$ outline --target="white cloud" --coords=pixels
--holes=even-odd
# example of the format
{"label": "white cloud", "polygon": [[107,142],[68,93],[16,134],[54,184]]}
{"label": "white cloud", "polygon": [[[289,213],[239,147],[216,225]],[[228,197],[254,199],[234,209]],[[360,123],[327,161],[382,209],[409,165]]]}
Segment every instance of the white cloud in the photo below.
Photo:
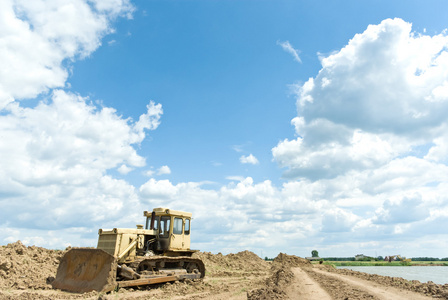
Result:
{"label": "white cloud", "polygon": [[240,162],[243,164],[250,164],[254,165],[259,164],[259,162],[257,158],[251,154],[247,156],[244,156],[244,155],[240,157]]}
{"label": "white cloud", "polygon": [[429,217],[429,210],[422,201],[422,195],[416,194],[411,197],[404,197],[399,203],[394,203],[390,200],[386,200],[381,208],[377,210],[373,222],[378,224],[389,223],[393,224],[410,223],[415,221],[419,221],[423,220],[427,217]]}
{"label": "white cloud", "polygon": [[141,173],[146,176],[151,177],[155,174],[155,171],[153,170],[147,170]]}
{"label": "white cloud", "polygon": [[273,155],[282,167],[288,167],[285,177],[292,178],[309,177],[307,178],[333,177],[351,170],[375,169],[394,160],[398,157],[412,155],[413,150],[424,145],[434,145],[427,154],[427,159],[440,160],[447,152],[445,132],[448,126],[445,116],[448,112],[448,96],[445,92],[448,73],[448,37],[442,34],[431,37],[412,33],[410,24],[400,19],[388,19],[377,25],[370,25],[363,34],[358,34],[341,50],[321,59],[322,67],[318,75],[297,88],[299,114],[292,122],[299,137],[295,140],[285,140],[273,148]]}
{"label": "white cloud", "polygon": [[[308,200],[303,195],[304,188],[291,185],[283,190],[276,189],[269,180],[256,184],[249,176],[236,183],[232,182],[218,190],[210,190],[202,188],[200,183],[193,182],[173,184],[167,180],[158,180],[151,179],[140,188],[143,205],[154,207],[160,205],[193,212],[194,222],[194,228],[193,242],[198,248],[224,252],[233,252],[248,249],[256,250],[261,244],[265,247],[273,249],[289,243],[287,237],[306,237],[315,232],[320,225],[320,220],[313,215],[322,207],[322,203]],[[258,236],[253,233],[263,229],[263,236]]]}
{"label": "white cloud", "polygon": [[96,10],[86,0],[36,0],[32,1],[20,0],[7,0],[0,3],[0,66],[0,110],[15,100],[35,97],[41,93],[46,92],[53,88],[63,87],[68,76],[67,63],[79,57],[86,57],[101,45],[101,38],[105,35],[112,32],[109,21],[121,15],[131,16],[133,8],[129,1],[112,0],[108,1],[89,1],[94,4]]}
{"label": "white cloud", "polygon": [[[161,106],[151,101],[137,122],[122,118],[112,107],[97,107],[87,98],[55,88],[64,86],[68,75],[71,61],[88,56],[101,45],[101,38],[106,34],[114,32],[109,23],[119,16],[132,17],[133,7],[128,0],[84,1],[80,0],[14,1],[7,0],[0,3],[0,111],[0,137],[5,143],[0,143],[0,189],[2,241],[22,239],[27,243],[40,243],[47,246],[65,245],[76,236],[78,241],[91,241],[95,239],[96,228],[102,225],[116,226],[115,221],[124,219],[135,210],[131,208],[140,202],[133,186],[125,181],[115,179],[107,173],[116,168],[122,175],[136,168],[146,166],[145,158],[136,153],[135,146],[143,142],[147,131],[158,127],[163,112]],[[34,97],[51,90],[50,94],[33,107],[23,108],[17,100]],[[104,215],[105,206],[111,211]],[[76,228],[90,228],[77,232]],[[81,235],[88,235],[87,240]]]}
{"label": "white cloud", "polygon": [[[106,107],[99,109],[88,103],[88,99],[56,89],[53,94],[49,103],[42,102],[34,108],[22,108],[16,104],[8,107],[9,114],[0,117],[0,131],[3,137],[7,138],[11,143],[0,144],[1,161],[5,169],[11,169],[12,174],[20,173],[22,176],[31,178],[46,173],[55,175],[69,169],[97,169],[101,172],[108,169],[116,167],[123,162],[133,167],[140,167],[145,165],[145,159],[137,154],[132,144],[140,143],[144,138],[144,133],[137,123],[133,124],[128,120],[119,117],[114,109]],[[151,112],[152,106],[148,106],[148,114],[154,114],[153,118],[159,120],[161,112],[157,107]],[[21,165],[25,171],[13,170],[15,164]],[[35,174],[28,172],[29,168],[34,170]]]}
{"label": "white cloud", "polygon": [[431,242],[439,239],[438,222],[445,223],[445,217],[435,217],[447,210],[448,200],[446,193],[447,185],[448,123],[445,116],[448,112],[447,76],[448,64],[448,36],[444,33],[432,37],[411,32],[411,25],[400,19],[388,19],[377,25],[370,25],[365,32],[358,34],[341,50],[321,59],[322,68],[317,75],[300,85],[296,85],[298,116],[291,120],[297,135],[296,139],[285,139],[272,149],[273,156],[280,166],[287,168],[283,177],[290,179],[300,178],[300,182],[308,185],[306,196],[315,200],[328,201],[329,206],[322,209],[320,233],[323,245],[340,244],[342,240],[354,242],[349,247],[357,247],[367,242],[366,237],[377,243],[375,247],[386,249],[384,240],[390,238],[399,239],[403,248],[413,243],[416,235]]}
{"label": "white cloud", "polygon": [[114,17],[119,15],[123,15],[129,19],[132,19],[132,13],[133,13],[135,9],[133,5],[131,4],[129,0],[91,0],[90,2],[94,4],[96,10],[103,13],[107,13],[110,19],[110,17]]}
{"label": "white cloud", "polygon": [[158,175],[162,175],[171,174],[171,169],[167,166],[166,165],[164,166],[160,167],[157,172]]}
{"label": "white cloud", "polygon": [[242,152],[243,150],[243,145],[234,145],[233,144],[232,149],[237,152]]}
{"label": "white cloud", "polygon": [[[408,185],[400,185],[392,189],[379,192],[372,190],[362,191],[367,179],[361,178],[356,182],[351,177],[328,180],[289,182],[280,188],[276,187],[269,181],[255,183],[252,178],[245,178],[222,187],[218,190],[209,190],[194,182],[174,184],[167,180],[150,180],[139,189],[143,205],[152,207],[163,206],[194,212],[194,235],[192,236],[195,247],[208,251],[233,252],[248,249],[257,252],[259,248],[269,255],[276,255],[280,249],[303,251],[303,245],[315,245],[322,250],[337,245],[350,245],[354,255],[356,251],[361,251],[365,244],[375,242],[377,251],[387,252],[391,244],[386,240],[391,238],[400,239],[400,245],[412,245],[416,239],[422,238],[430,240],[430,236],[436,238],[431,227],[448,215],[448,198],[444,196],[448,190],[445,184],[421,195],[415,194],[411,188],[412,182]],[[358,200],[372,198],[372,202],[344,205],[341,200],[344,196],[348,199]],[[418,255],[420,249],[410,246],[406,251],[399,252],[406,256]],[[428,218],[438,211],[445,206],[446,215]],[[332,251],[342,256],[347,255],[346,248]],[[263,229],[263,236],[258,236],[253,233]],[[391,179],[384,177],[380,185],[385,184]],[[406,189],[409,195],[403,197],[402,189]],[[289,243],[293,237],[295,244]],[[299,252],[304,256],[308,253]],[[365,209],[359,209],[360,205]]]}
{"label": "white cloud", "polygon": [[277,41],[277,45],[280,45],[284,51],[285,51],[289,53],[293,56],[294,60],[300,63],[302,63],[302,62],[299,56],[300,51],[296,49],[291,45],[289,41],[281,42]]}
{"label": "white cloud", "polygon": [[377,25],[370,25],[364,33],[358,34],[340,51],[322,59],[322,68],[318,75],[299,88],[298,105],[307,123],[318,118],[324,118],[334,123],[377,133],[386,131],[398,134],[421,134],[422,129],[440,126],[445,120],[444,116],[448,106],[448,95],[445,91],[448,72],[448,53],[446,49],[448,42],[448,37],[443,34],[431,37],[412,33],[410,24],[400,19],[388,19]]}
{"label": "white cloud", "polygon": [[133,170],[135,169],[129,167],[124,164],[122,165],[117,169],[119,173],[124,175],[127,174]]}
{"label": "white cloud", "polygon": [[339,208],[335,209],[326,211],[322,218],[322,232],[350,232],[356,223],[360,218],[354,214]]}
{"label": "white cloud", "polygon": [[177,188],[168,180],[162,180],[158,181],[152,178],[140,187],[140,192],[143,196],[151,199],[156,198],[168,199],[171,198],[176,195],[177,191]]}
{"label": "white cloud", "polygon": [[246,178],[242,176],[227,176],[226,178],[227,180],[236,181],[242,181]]}
{"label": "white cloud", "polygon": [[[144,138],[144,133],[138,124],[117,115],[114,109],[106,107],[98,108],[89,103],[88,99],[56,89],[50,99],[40,103],[34,108],[22,108],[16,103],[10,104],[6,110],[8,114],[0,115],[0,136],[9,143],[0,143],[0,194],[4,195],[2,206],[1,219],[6,220],[11,228],[20,227],[25,223],[30,227],[43,229],[52,227],[65,228],[72,226],[93,226],[106,219],[119,216],[129,209],[129,204],[138,202],[133,186],[124,181],[115,179],[107,175],[108,170],[117,168],[123,175],[136,167],[145,166],[145,159],[138,154],[133,146]],[[159,119],[161,112],[157,105],[149,105],[147,115],[151,115],[151,119]],[[107,216],[103,214],[104,207],[111,209]],[[80,222],[79,215],[84,216]]]}

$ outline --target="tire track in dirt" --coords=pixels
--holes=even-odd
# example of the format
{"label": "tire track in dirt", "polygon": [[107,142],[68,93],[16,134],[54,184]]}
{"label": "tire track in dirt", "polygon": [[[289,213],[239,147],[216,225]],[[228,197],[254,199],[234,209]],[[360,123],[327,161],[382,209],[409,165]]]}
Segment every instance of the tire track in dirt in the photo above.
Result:
{"label": "tire track in dirt", "polygon": [[332,299],[338,300],[340,299],[344,300],[349,299],[379,299],[374,296],[363,290],[353,286],[343,281],[336,277],[328,276],[330,273],[326,272],[320,273],[315,272],[315,268],[311,267],[303,268],[303,270],[312,278],[324,289],[331,295]]}
{"label": "tire track in dirt", "polygon": [[331,300],[332,298],[323,288],[304,271],[300,267],[295,267],[290,269],[294,275],[293,279],[290,284],[286,289],[286,296],[290,299],[315,300],[313,299],[326,300]]}

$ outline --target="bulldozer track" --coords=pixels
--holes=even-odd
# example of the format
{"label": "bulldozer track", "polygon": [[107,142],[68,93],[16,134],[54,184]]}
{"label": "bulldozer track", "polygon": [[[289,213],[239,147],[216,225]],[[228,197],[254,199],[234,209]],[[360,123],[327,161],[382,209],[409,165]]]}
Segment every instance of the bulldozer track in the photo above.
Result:
{"label": "bulldozer track", "polygon": [[197,269],[200,274],[200,278],[203,278],[205,275],[205,266],[202,260],[189,257],[185,256],[174,257],[158,256],[151,256],[147,257],[137,257],[132,263],[126,264],[138,273],[139,271],[145,264],[149,266],[154,266],[160,270],[166,270],[176,265],[182,268],[187,270],[187,273],[192,273],[194,269]]}

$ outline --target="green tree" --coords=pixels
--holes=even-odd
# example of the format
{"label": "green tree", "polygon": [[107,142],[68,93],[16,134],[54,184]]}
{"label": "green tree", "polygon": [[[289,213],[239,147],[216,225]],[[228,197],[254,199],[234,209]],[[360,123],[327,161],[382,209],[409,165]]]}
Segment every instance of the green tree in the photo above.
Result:
{"label": "green tree", "polygon": [[319,257],[318,251],[316,250],[312,250],[311,255],[312,253],[312,257]]}

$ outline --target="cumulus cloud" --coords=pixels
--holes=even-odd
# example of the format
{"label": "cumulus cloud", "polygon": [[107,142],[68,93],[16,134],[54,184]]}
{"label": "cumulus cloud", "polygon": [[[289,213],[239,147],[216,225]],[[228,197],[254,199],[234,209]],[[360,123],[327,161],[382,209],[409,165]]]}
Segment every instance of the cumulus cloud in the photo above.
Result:
{"label": "cumulus cloud", "polygon": [[243,164],[250,164],[254,165],[259,164],[259,162],[257,158],[251,154],[247,156],[244,156],[244,155],[240,157],[240,162]]}
{"label": "cumulus cloud", "polygon": [[[262,244],[264,248],[272,250],[287,244],[288,238],[295,237],[302,239],[316,233],[321,221],[314,215],[323,205],[326,201],[312,201],[306,198],[304,186],[299,184],[292,184],[284,189],[278,189],[269,181],[256,183],[248,176],[237,183],[232,182],[216,190],[205,189],[198,183],[193,182],[174,184],[167,180],[159,180],[151,179],[139,188],[143,204],[153,207],[160,206],[173,207],[194,213],[194,233],[193,237],[196,247],[225,252],[233,252],[242,249],[249,249],[256,250]],[[262,235],[253,234],[260,231],[264,231]]]}
{"label": "cumulus cloud", "polygon": [[125,174],[123,175],[127,174],[133,170],[133,168],[128,167],[128,166],[124,164],[122,165],[117,169],[120,174]]}
{"label": "cumulus cloud", "polygon": [[166,165],[161,167],[160,167],[157,172],[158,175],[164,175],[171,174],[171,169],[167,166]]}
{"label": "cumulus cloud", "polygon": [[445,32],[432,36],[412,32],[412,25],[400,19],[387,19],[377,25],[369,25],[365,31],[354,36],[346,46],[326,57],[321,57],[322,68],[316,76],[296,86],[298,115],[291,122],[295,129],[297,138],[281,140],[272,150],[275,161],[286,170],[283,175],[286,179],[293,180],[298,179],[320,189],[309,190],[307,197],[329,201],[334,208],[324,210],[321,220],[323,243],[329,245],[341,240],[349,240],[355,243],[366,243],[365,236],[377,241],[376,247],[381,247],[384,239],[399,239],[402,245],[411,245],[414,233],[429,240],[437,238],[437,232],[432,233],[431,227],[446,217],[440,217],[447,209],[446,188],[447,184],[448,124],[446,117],[448,110],[448,99],[446,79],[448,74],[448,37]]}
{"label": "cumulus cloud", "polygon": [[168,199],[173,197],[175,196],[177,192],[177,188],[168,180],[162,180],[158,181],[152,178],[140,187],[140,192],[144,197],[153,199],[156,198]]}
{"label": "cumulus cloud", "polygon": [[136,142],[140,142],[144,139],[145,135],[145,130],[155,130],[160,124],[160,118],[163,113],[162,104],[156,104],[151,100],[150,103],[147,107],[147,113],[140,116],[138,121],[133,127],[134,132],[137,134],[136,138]]}
{"label": "cumulus cloud", "polygon": [[448,95],[445,91],[448,66],[448,37],[444,34],[430,36],[413,33],[410,24],[400,19],[386,19],[378,25],[371,25],[362,33],[357,35],[341,50],[321,59],[322,67],[317,76],[296,87],[299,114],[292,122],[299,137],[295,140],[283,140],[273,150],[274,157],[282,167],[289,168],[284,177],[292,178],[309,177],[307,178],[333,177],[350,170],[374,169],[390,162],[397,157],[411,155],[414,149],[427,145],[433,145],[426,154],[428,159],[437,160],[446,153],[445,141],[447,124],[445,116],[448,112]]}
{"label": "cumulus cloud", "polygon": [[350,232],[356,223],[359,219],[359,217],[352,213],[350,213],[342,209],[338,208],[336,209],[327,211],[322,218],[322,232]]}
{"label": "cumulus cloud", "polygon": [[245,178],[242,176],[227,176],[226,178],[227,180],[236,181],[243,181]]}
{"label": "cumulus cloud", "polygon": [[410,197],[405,197],[399,202],[395,203],[389,200],[386,200],[381,208],[377,210],[375,217],[373,219],[374,223],[380,223],[378,224],[387,223],[391,223],[395,224],[404,223],[411,223],[411,222],[423,220],[427,217],[429,217],[429,210],[422,201],[421,195],[417,194]]}
{"label": "cumulus cloud", "polygon": [[377,25],[370,25],[363,34],[358,34],[341,50],[321,60],[322,68],[317,76],[298,88],[298,105],[307,123],[318,118],[323,118],[337,124],[341,124],[366,131],[378,133],[386,131],[400,135],[421,133],[445,123],[444,116],[448,107],[448,95],[446,88],[446,81],[448,61],[448,53],[446,49],[448,38],[444,33],[432,37],[411,32],[411,25],[400,19],[388,19]]}
{"label": "cumulus cloud", "polygon": [[[61,171],[72,168],[97,168],[101,171],[117,167],[122,161],[126,162],[129,166],[140,167],[145,165],[145,159],[138,155],[132,144],[140,143],[144,138],[144,132],[139,128],[139,122],[134,123],[117,115],[115,109],[106,107],[100,109],[88,103],[88,99],[56,89],[53,94],[49,103],[42,102],[34,108],[23,108],[18,105],[12,105],[8,107],[8,114],[0,116],[1,121],[0,126],[1,134],[11,142],[0,145],[3,163],[13,169],[13,165],[10,155],[15,151],[13,158],[18,160],[13,162],[22,165],[24,170],[32,169],[41,174],[45,172],[54,174],[54,167]],[[153,118],[159,120],[161,112],[158,107],[148,106],[148,114],[153,114]],[[21,175],[33,177],[30,173],[25,172]],[[30,164],[36,167],[30,168]],[[40,168],[41,163],[44,167]]]}
{"label": "cumulus cloud", "polygon": [[289,41],[287,41],[281,42],[277,41],[277,45],[280,45],[284,51],[285,51],[292,55],[295,61],[302,63],[302,62],[299,56],[300,51],[296,49],[291,45]]}
{"label": "cumulus cloud", "polygon": [[[114,31],[110,24],[118,17],[131,18],[134,9],[128,0],[105,0],[97,1],[71,0],[67,1],[57,0],[35,1],[7,0],[0,3],[0,111],[0,137],[6,143],[0,143],[0,201],[2,209],[0,213],[1,240],[5,242],[22,239],[27,243],[40,243],[44,246],[68,245],[70,240],[91,244],[96,239],[95,233],[100,224],[114,226],[117,220],[128,222],[126,217],[134,213],[133,207],[139,204],[138,192],[132,184],[112,176],[114,170],[124,175],[135,169],[146,165],[146,159],[138,154],[135,148],[145,139],[147,131],[157,129],[163,111],[161,105],[150,101],[145,112],[135,121],[130,118],[124,118],[112,107],[94,105],[91,99],[56,88],[64,86],[71,67],[70,62],[87,57],[101,45],[101,38]],[[22,107],[18,100],[33,98],[48,91],[35,106]],[[109,212],[104,213],[105,206]]]}
{"label": "cumulus cloud", "polygon": [[[365,247],[370,250],[368,246],[374,241],[376,250],[391,251],[390,239],[401,240],[393,249],[400,249],[413,244],[416,238],[430,241],[433,226],[448,216],[448,199],[444,196],[448,190],[446,184],[422,191],[426,194],[418,194],[407,188],[409,195],[404,195],[397,190],[371,191],[362,189],[366,182],[362,177],[357,180],[347,176],[338,180],[294,181],[286,183],[281,187],[277,187],[269,181],[255,182],[251,177],[239,178],[238,182],[231,182],[217,190],[204,189],[200,183],[191,182],[174,184],[167,180],[159,180],[151,179],[140,187],[140,195],[143,207],[175,207],[181,210],[193,212],[194,219],[193,226],[194,230],[193,241],[196,247],[213,251],[232,252],[248,249],[258,252],[261,248],[266,253],[276,255],[281,248],[290,251],[303,251],[304,245],[315,245],[322,249],[331,249],[331,253],[338,253],[343,256],[347,245],[360,251]],[[418,249],[411,247],[406,251],[399,251],[405,255],[418,255]],[[384,177],[381,184],[386,184],[390,178]],[[346,245],[341,249],[333,248],[335,245]],[[264,234],[256,235],[261,229]],[[295,243],[289,243],[293,237]]]}
{"label": "cumulus cloud", "polygon": [[151,177],[155,174],[155,171],[151,169],[149,170],[147,170],[143,172],[141,173],[146,176]]}
{"label": "cumulus cloud", "polygon": [[4,108],[7,104],[19,99],[33,98],[43,92],[64,86],[69,73],[67,68],[68,62],[78,58],[84,58],[97,49],[101,44],[101,37],[113,31],[109,22],[122,14],[130,18],[134,7],[126,0],[87,1],[83,0],[38,0],[34,1],[18,0],[7,0],[0,3],[0,66],[0,110]]}
{"label": "cumulus cloud", "polygon": [[[77,216],[82,215],[86,226],[106,218],[102,211],[106,206],[112,210],[108,215],[117,215],[127,209],[125,202],[130,203],[138,201],[133,186],[121,180],[116,180],[106,173],[115,168],[124,175],[136,167],[145,166],[145,159],[138,154],[132,145],[140,142],[144,137],[138,128],[139,122],[134,123],[117,115],[114,109],[107,107],[96,108],[87,99],[74,94],[56,90],[47,102],[42,102],[33,108],[23,108],[16,104],[9,105],[6,114],[0,116],[0,136],[9,143],[0,143],[0,193],[4,195],[1,215],[3,220],[8,220],[8,226],[21,227],[23,223],[34,228],[46,228],[53,226],[65,228],[81,222]],[[157,120],[161,112],[156,105],[150,105],[146,114]],[[35,215],[46,216],[38,218]]]}
{"label": "cumulus cloud", "polygon": [[[69,0],[39,0],[33,1],[7,0],[0,3],[0,106],[0,136],[4,143],[0,143],[0,201],[2,208],[0,215],[2,231],[7,232],[1,240],[22,239],[31,243],[65,244],[70,235],[66,231],[88,236],[99,223],[107,223],[108,217],[120,218],[132,204],[139,203],[135,188],[124,180],[118,180],[109,175],[109,171],[114,169],[123,174],[145,165],[145,158],[139,155],[134,148],[145,138],[145,131],[157,128],[162,111],[160,105],[150,103],[145,114],[136,122],[121,117],[112,107],[97,107],[87,98],[55,88],[64,87],[73,60],[86,58],[99,47],[103,36],[113,32],[111,22],[121,16],[130,18],[134,9],[128,0],[105,0],[99,1]],[[32,98],[49,91],[36,106],[22,107],[17,100]],[[61,238],[57,230],[65,231],[67,237]],[[111,210],[104,214],[105,207]]]}

